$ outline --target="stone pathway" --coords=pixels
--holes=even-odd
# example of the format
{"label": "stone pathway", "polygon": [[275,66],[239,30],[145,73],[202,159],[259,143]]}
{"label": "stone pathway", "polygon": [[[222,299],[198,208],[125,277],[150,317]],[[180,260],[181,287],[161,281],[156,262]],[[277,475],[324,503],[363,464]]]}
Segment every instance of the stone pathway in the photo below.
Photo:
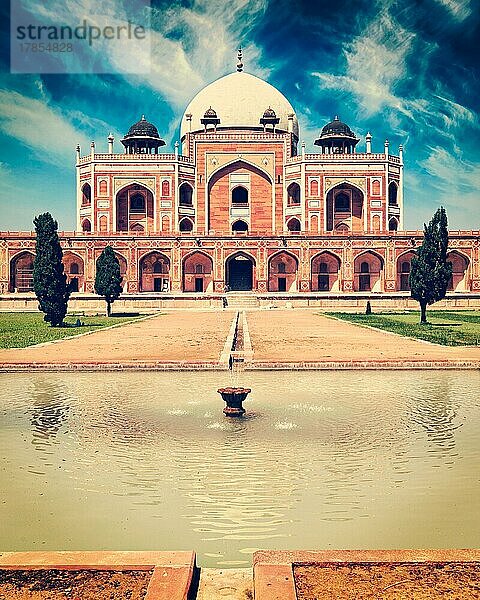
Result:
{"label": "stone pathway", "polygon": [[201,361],[218,362],[232,319],[232,313],[220,311],[173,311],[163,313],[147,319],[111,329],[106,329],[76,338],[72,338],[23,349],[0,350],[0,363],[115,363],[130,364],[160,361],[183,361],[194,362]]}
{"label": "stone pathway", "polygon": [[437,345],[351,324],[347,322],[325,317],[311,310],[293,309],[295,310],[272,310],[268,312],[249,312],[247,316],[255,361],[275,363],[310,361],[340,362],[353,361],[454,361],[480,361],[480,347],[450,347]]}

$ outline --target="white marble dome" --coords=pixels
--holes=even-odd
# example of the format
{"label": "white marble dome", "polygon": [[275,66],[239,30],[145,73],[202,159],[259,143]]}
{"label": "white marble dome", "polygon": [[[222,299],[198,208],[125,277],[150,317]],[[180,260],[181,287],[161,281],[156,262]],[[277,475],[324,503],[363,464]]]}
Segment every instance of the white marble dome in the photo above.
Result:
{"label": "white marble dome", "polygon": [[218,79],[201,90],[192,100],[187,107],[182,117],[181,128],[181,139],[189,129],[189,124],[186,118],[188,114],[192,115],[191,131],[201,131],[205,128],[200,121],[208,109],[212,106],[220,120],[219,129],[248,128],[264,129],[259,121],[267,108],[271,107],[279,119],[276,130],[288,131],[288,115],[293,113],[293,132],[298,137],[298,121],[293,108],[283,94],[270,84],[255,76],[243,71],[237,71]]}

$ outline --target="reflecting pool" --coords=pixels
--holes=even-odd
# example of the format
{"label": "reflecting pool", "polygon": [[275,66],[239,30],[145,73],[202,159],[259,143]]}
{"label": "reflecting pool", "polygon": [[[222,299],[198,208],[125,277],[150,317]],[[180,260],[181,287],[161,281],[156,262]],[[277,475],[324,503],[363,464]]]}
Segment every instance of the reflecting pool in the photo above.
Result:
{"label": "reflecting pool", "polygon": [[240,384],[253,388],[244,404],[248,415],[240,420],[223,417],[224,404],[216,390],[231,383],[226,373],[108,373],[2,374],[0,380],[1,550],[70,550],[94,549],[151,550],[196,549],[201,566],[249,566],[255,549],[409,548],[476,547],[480,538],[480,408],[479,404],[480,372],[422,371],[344,372],[271,372],[245,373]]}

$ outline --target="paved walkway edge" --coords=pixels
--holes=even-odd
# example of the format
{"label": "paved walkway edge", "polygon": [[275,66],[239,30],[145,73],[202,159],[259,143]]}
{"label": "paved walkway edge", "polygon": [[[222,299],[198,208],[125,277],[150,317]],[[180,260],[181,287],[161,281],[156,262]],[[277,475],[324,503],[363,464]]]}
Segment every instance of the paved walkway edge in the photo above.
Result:
{"label": "paved walkway edge", "polygon": [[107,570],[120,571],[124,570],[153,571],[144,600],[158,600],[164,598],[171,600],[187,600],[192,583],[196,566],[196,557],[194,552],[154,552],[100,551],[66,552],[10,552],[0,553],[0,569],[21,570],[57,569],[66,570]]}
{"label": "paved walkway edge", "polygon": [[309,565],[335,563],[412,563],[433,562],[443,563],[454,562],[472,562],[480,564],[480,549],[441,549],[409,550],[337,550],[315,551],[258,551],[253,554],[254,574],[254,600],[293,600],[297,599],[293,569],[294,565]]}
{"label": "paved walkway edge", "polygon": [[[287,362],[256,362],[246,363],[245,371],[299,371],[310,370],[314,371],[333,370],[474,370],[480,370],[480,361],[473,360],[419,361],[337,361]],[[223,371],[228,370],[228,365],[223,362],[216,362],[157,361],[153,362],[123,363],[96,363],[89,362],[67,363],[0,363],[0,373],[25,372],[37,372],[118,371]]]}

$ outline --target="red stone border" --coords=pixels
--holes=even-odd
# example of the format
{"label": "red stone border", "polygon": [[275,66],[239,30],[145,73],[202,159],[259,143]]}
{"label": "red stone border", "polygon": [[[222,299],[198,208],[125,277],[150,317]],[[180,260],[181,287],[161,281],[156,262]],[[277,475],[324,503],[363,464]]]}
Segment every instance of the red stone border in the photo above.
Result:
{"label": "red stone border", "polygon": [[280,362],[254,361],[245,366],[246,370],[353,370],[379,370],[384,369],[388,370],[435,369],[480,369],[480,360],[369,360],[354,360],[350,361],[304,361]]}
{"label": "red stone border", "polygon": [[0,553],[0,569],[23,570],[51,569],[68,570],[102,570],[129,571],[136,570],[141,571],[154,570],[148,586],[145,600],[157,600],[164,598],[171,600],[187,600],[194,574],[196,557],[194,552],[129,552],[125,551],[99,552],[72,552],[8,552]]}
{"label": "red stone border", "polygon": [[[279,362],[257,361],[245,363],[245,370],[254,371],[267,371],[340,370],[441,370],[447,369],[462,370],[480,370],[480,360],[437,360],[433,361],[425,360],[413,361],[377,360],[365,361],[317,361]],[[214,361],[200,361],[196,362],[178,361],[140,361],[123,363],[97,362],[47,363],[34,362],[0,363],[0,372],[15,372],[96,371],[224,371],[229,369],[227,365]]]}
{"label": "red stone border", "polygon": [[256,551],[253,556],[254,586],[254,600],[296,600],[296,595],[293,566],[298,564],[305,565],[345,563],[403,563],[440,562],[444,563],[453,562],[477,562],[480,569],[480,549],[460,549],[416,550],[336,550],[314,551]]}

